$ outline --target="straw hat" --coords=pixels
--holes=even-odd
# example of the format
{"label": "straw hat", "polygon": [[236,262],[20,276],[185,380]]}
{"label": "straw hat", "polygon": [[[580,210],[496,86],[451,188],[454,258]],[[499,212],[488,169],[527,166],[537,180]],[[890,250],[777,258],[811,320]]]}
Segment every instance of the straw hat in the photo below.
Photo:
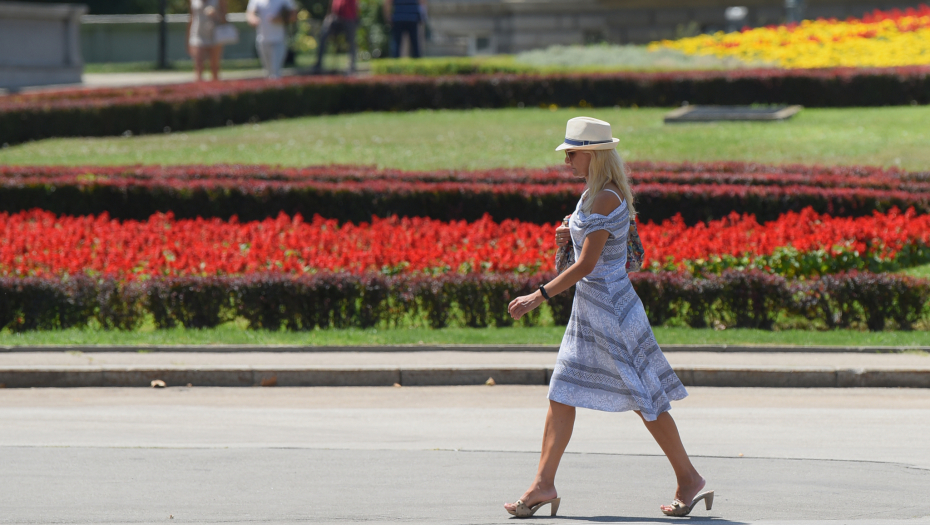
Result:
{"label": "straw hat", "polygon": [[557,147],[555,151],[560,151],[568,149],[577,150],[597,150],[616,149],[619,139],[612,137],[610,124],[604,121],[588,117],[577,117],[568,120],[564,142]]}

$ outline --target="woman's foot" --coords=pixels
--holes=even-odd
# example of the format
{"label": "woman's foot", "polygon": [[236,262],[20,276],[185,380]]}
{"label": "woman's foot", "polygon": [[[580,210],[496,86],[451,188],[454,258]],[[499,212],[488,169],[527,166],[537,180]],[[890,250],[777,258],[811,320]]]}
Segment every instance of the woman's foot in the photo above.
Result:
{"label": "woman's foot", "polygon": [[[527,507],[532,507],[538,503],[558,497],[554,484],[544,484],[535,482],[523,495],[520,499]],[[505,503],[504,506],[509,513],[513,513],[517,506],[515,502],[513,503]]]}
{"label": "woman's foot", "polygon": [[[686,505],[690,505],[695,496],[706,486],[706,480],[702,477],[698,476],[698,477],[688,481],[687,483],[679,483],[675,496],[675,499]],[[659,508],[664,511],[670,511],[674,509],[671,505],[663,505]]]}

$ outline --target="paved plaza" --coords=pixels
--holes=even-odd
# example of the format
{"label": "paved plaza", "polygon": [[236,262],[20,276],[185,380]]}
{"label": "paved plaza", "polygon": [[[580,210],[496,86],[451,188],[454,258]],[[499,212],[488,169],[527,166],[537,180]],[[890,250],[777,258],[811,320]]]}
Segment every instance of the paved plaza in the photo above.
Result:
{"label": "paved plaza", "polygon": [[[474,386],[466,387],[224,388],[144,388],[0,389],[0,523],[509,523],[500,503],[519,497],[535,470],[546,405],[545,386]],[[570,523],[883,523],[930,524],[926,495],[930,482],[930,452],[926,446],[930,417],[930,389],[749,389],[692,387],[690,396],[672,409],[693,459],[718,495],[712,511],[696,510],[692,518],[678,519],[662,517],[657,507],[670,499],[674,488],[671,468],[636,416],[579,410],[574,436],[556,482],[563,500],[558,520]]]}

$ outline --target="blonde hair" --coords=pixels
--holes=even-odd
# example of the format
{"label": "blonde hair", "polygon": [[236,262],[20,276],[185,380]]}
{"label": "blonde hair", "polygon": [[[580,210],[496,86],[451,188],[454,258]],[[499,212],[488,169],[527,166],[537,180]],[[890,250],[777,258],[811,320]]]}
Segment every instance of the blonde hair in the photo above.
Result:
{"label": "blonde hair", "polygon": [[591,213],[595,196],[606,187],[608,183],[612,182],[618,186],[627,205],[630,218],[634,218],[636,213],[634,205],[634,200],[629,181],[629,173],[623,161],[615,149],[601,150],[580,151],[577,153],[587,153],[591,155],[591,159],[588,170],[587,183],[588,190],[582,208],[585,214]]}

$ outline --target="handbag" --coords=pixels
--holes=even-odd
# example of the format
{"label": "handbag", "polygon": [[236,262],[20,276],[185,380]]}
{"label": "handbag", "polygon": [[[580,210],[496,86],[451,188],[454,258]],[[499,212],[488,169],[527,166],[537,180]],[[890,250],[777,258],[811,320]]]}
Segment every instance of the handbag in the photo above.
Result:
{"label": "handbag", "polygon": [[[626,270],[628,273],[641,271],[644,258],[644,248],[638,232],[635,220],[631,218],[629,226],[627,248]],[[572,242],[558,247],[555,260],[557,273],[560,274],[569,268],[575,261],[574,247]],[[569,215],[564,218],[562,222],[562,226],[567,226],[571,216]]]}
{"label": "handbag", "polygon": [[635,220],[631,218],[629,227],[628,236],[627,250],[626,269],[628,273],[641,271],[643,266],[644,256],[645,252],[642,242],[638,233],[637,226]]}
{"label": "handbag", "polygon": [[214,30],[214,45],[230,45],[238,43],[239,39],[239,32],[235,25],[229,23],[226,23],[215,26]]}
{"label": "handbag", "polygon": [[[560,274],[562,273],[575,262],[573,242],[570,242],[557,248],[556,257],[555,261],[557,273]],[[571,215],[567,215],[562,221],[562,226],[568,227]]]}

